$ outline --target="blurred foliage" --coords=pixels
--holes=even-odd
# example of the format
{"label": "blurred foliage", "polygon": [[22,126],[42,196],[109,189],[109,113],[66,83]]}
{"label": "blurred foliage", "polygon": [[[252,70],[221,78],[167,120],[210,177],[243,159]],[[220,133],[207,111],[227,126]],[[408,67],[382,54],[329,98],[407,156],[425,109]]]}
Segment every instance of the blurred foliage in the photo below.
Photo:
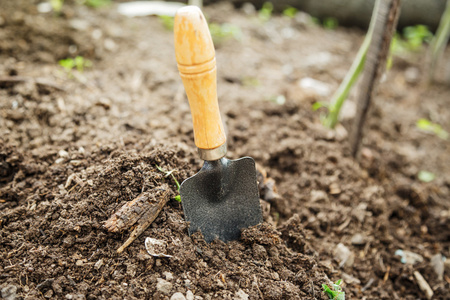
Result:
{"label": "blurred foliage", "polygon": [[446,140],[448,139],[449,135],[449,133],[445,130],[438,124],[432,122],[426,119],[423,118],[418,120],[416,124],[417,128],[423,131],[428,132],[434,134],[440,138]]}
{"label": "blurred foliage", "polygon": [[283,10],[283,15],[289,18],[294,18],[298,11],[296,8],[292,7],[288,6],[290,7],[287,7],[287,8]]}
{"label": "blurred foliage", "polygon": [[64,59],[59,61],[59,65],[63,67],[66,71],[69,75],[74,68],[79,72],[81,73],[85,70],[83,69],[92,66],[92,62],[90,60],[86,59],[81,56],[78,56],[73,59],[71,58]]}
{"label": "blurred foliage", "polygon": [[332,30],[338,27],[339,24],[337,19],[332,17],[328,17],[323,20],[323,26],[324,28]]}
{"label": "blurred foliage", "polygon": [[393,38],[391,44],[391,52],[395,54],[399,54],[410,51],[415,52],[422,50],[424,43],[429,43],[433,37],[433,34],[429,30],[427,26],[423,25],[416,25],[403,28],[403,34],[396,33]]}
{"label": "blurred foliage", "polygon": [[157,17],[163,25],[165,29],[172,31],[174,26],[174,17],[161,15]]}
{"label": "blurred foliage", "polygon": [[265,2],[260,10],[259,9],[258,15],[259,19],[264,22],[268,21],[271,18],[273,10],[273,4],[270,2]]}
{"label": "blurred foliage", "polygon": [[219,44],[230,38],[233,38],[237,40],[240,40],[242,36],[242,33],[239,27],[235,25],[227,23],[220,24],[214,23],[210,23],[209,28],[214,44]]}

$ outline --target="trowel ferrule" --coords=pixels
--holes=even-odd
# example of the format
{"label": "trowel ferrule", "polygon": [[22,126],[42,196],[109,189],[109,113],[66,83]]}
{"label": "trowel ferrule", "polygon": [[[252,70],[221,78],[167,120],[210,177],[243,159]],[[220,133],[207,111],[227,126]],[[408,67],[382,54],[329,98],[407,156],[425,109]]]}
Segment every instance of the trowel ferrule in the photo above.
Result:
{"label": "trowel ferrule", "polygon": [[225,143],[218,147],[213,149],[204,149],[198,148],[198,153],[199,155],[202,160],[213,161],[218,160],[222,158],[226,155],[227,151],[227,144],[225,141]]}

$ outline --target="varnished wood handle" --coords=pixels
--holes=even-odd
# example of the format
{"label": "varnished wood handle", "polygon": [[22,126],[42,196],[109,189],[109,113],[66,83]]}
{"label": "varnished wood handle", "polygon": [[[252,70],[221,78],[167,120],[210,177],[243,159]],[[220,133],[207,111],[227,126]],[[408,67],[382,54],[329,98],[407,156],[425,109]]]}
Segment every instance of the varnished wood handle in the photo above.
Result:
{"label": "varnished wood handle", "polygon": [[222,121],[220,115],[217,97],[217,88],[215,52],[214,47],[207,23],[204,16],[199,8],[195,6],[188,6],[178,9],[174,22],[175,51],[179,72],[183,82],[189,102],[193,121],[195,143],[198,148],[203,149],[215,149],[225,144],[226,138]]}

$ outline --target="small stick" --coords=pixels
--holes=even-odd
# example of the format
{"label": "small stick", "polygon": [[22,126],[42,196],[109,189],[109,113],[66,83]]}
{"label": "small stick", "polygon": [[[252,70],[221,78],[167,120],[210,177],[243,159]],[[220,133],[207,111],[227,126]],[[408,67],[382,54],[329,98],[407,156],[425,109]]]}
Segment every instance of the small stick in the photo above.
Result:
{"label": "small stick", "polygon": [[357,106],[357,112],[351,133],[350,140],[352,155],[356,158],[358,154],[363,133],[363,129],[373,96],[374,97],[379,80],[384,71],[392,37],[395,30],[400,12],[400,0],[379,0],[376,2],[378,14],[376,17],[372,39],[367,54],[361,85],[359,91],[359,100]]}
{"label": "small stick", "polygon": [[117,249],[117,253],[121,253],[151,225],[170,198],[171,191],[166,183],[163,185],[150,191],[141,194],[133,200],[124,205],[105,222],[104,227],[111,232],[119,232],[129,228],[136,223],[138,224],[132,232],[129,237],[121,247]]}
{"label": "small stick", "polygon": [[53,88],[60,91],[66,91],[66,89],[62,87],[55,84],[43,81],[42,79],[29,77],[12,76],[8,76],[6,77],[0,77],[0,83],[12,83],[12,84],[24,82],[28,81],[32,81],[36,84],[41,86],[45,86]]}

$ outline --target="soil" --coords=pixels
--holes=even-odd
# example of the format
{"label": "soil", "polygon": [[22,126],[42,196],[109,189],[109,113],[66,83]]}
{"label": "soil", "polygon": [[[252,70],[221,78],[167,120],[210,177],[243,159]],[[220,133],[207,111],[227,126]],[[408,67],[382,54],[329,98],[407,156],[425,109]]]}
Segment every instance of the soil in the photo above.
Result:
{"label": "soil", "polygon": [[[347,140],[352,118],[352,105],[346,106],[342,123],[336,130],[325,129],[320,122],[320,112],[312,112],[311,105],[317,101],[327,101],[345,75],[363,39],[364,31],[352,28],[324,29],[309,22],[303,13],[294,19],[276,15],[266,22],[259,21],[256,13],[243,9],[237,10],[227,3],[214,4],[203,9],[210,22],[234,24],[240,28],[241,37],[225,39],[216,44],[219,101],[228,132],[229,158],[252,156],[267,177],[259,183],[265,220],[263,224],[244,230],[239,241],[205,243],[200,234],[188,237],[181,204],[173,199],[178,194],[174,179],[159,170],[171,171],[179,183],[196,173],[203,165],[195,150],[189,107],[175,63],[172,34],[157,17],[128,18],[117,14],[115,5],[93,9],[66,0],[60,16],[38,13],[37,0],[2,1],[0,8],[0,284],[2,299],[170,299],[320,299],[326,299],[321,286],[342,279],[347,299],[427,299],[414,273],[419,272],[434,292],[433,299],[449,299],[450,282],[449,263],[433,259],[437,253],[450,258],[450,142],[418,129],[415,124],[419,118],[428,118],[450,132],[449,87],[442,82],[425,88],[420,82],[423,71],[424,51],[394,57],[393,66],[380,86],[368,123],[359,162],[351,158]],[[108,232],[103,224],[118,209],[144,192],[157,195],[158,191],[168,189],[171,198],[149,228],[119,255],[116,251],[129,236],[135,225],[120,232]],[[66,73],[57,60],[77,55],[92,61],[92,67]],[[147,253],[144,243],[146,236],[165,241],[167,257],[154,257]],[[311,77],[327,85],[324,93],[300,87],[300,79]],[[421,255],[423,260],[404,264],[396,253],[399,249]],[[428,170],[437,176],[427,184],[417,179],[420,170]],[[436,271],[439,267],[445,269],[443,277]]]}

